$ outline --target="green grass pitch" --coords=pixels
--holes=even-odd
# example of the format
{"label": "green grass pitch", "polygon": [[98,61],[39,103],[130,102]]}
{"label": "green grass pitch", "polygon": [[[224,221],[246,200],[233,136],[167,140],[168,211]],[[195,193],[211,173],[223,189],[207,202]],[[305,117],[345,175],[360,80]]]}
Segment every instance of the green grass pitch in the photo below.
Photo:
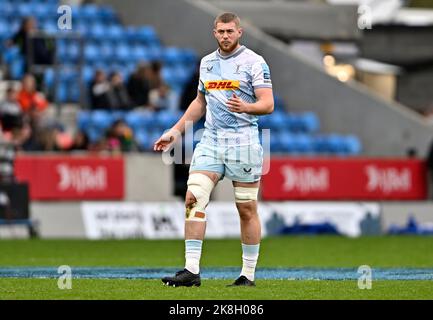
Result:
{"label": "green grass pitch", "polygon": [[[373,280],[372,290],[360,290],[355,280],[257,280],[257,288],[227,288],[226,285],[232,280],[203,280],[200,288],[173,288],[163,286],[160,280],[124,279],[72,279],[72,290],[59,290],[56,279],[0,278],[0,299],[216,299],[220,300],[235,299],[427,299],[433,299],[433,280]],[[404,268],[406,267],[433,268],[433,237],[400,236],[366,237],[352,239],[336,236],[291,237],[263,238],[258,267],[338,267],[356,267],[367,264],[373,268],[384,267]],[[113,241],[63,240],[0,240],[0,267],[28,267],[69,265],[73,268],[81,266],[132,267],[183,267],[183,257],[184,243],[180,240],[131,240]],[[206,239],[203,246],[202,267],[241,267],[241,249],[239,240],[214,240]]]}

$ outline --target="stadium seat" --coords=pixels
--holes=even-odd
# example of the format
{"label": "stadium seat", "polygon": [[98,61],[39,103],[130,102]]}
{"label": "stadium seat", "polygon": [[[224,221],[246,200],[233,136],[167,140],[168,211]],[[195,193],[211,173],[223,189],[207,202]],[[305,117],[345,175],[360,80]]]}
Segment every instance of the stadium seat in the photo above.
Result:
{"label": "stadium seat", "polygon": [[0,18],[4,18],[6,19],[13,15],[14,9],[13,5],[11,3],[5,2],[3,3],[2,4],[2,10],[0,10]]}
{"label": "stadium seat", "polygon": [[54,82],[54,69],[52,68],[48,68],[44,70],[43,81],[46,87],[50,88],[53,86]]}
{"label": "stadium seat", "polygon": [[164,110],[157,113],[155,119],[155,126],[160,129],[163,130],[167,129],[173,126],[179,119],[182,115],[182,113],[180,112],[175,112],[167,110]]}
{"label": "stadium seat", "polygon": [[95,23],[89,26],[89,37],[87,38],[94,40],[99,40],[104,39],[105,35],[105,26],[101,23]]}
{"label": "stadium seat", "polygon": [[140,151],[147,151],[151,148],[152,144],[149,133],[145,130],[138,130],[134,135],[135,140]]}
{"label": "stadium seat", "polygon": [[33,9],[31,4],[29,3],[18,3],[14,8],[13,14],[17,16],[22,18],[33,14]]}
{"label": "stadium seat", "polygon": [[126,62],[130,59],[131,53],[130,47],[124,44],[121,44],[117,46],[114,51],[114,58],[119,62]]}
{"label": "stadium seat", "polygon": [[144,46],[138,45],[136,45],[132,47],[130,53],[131,59],[132,59],[136,62],[146,61],[150,61],[151,59],[151,54],[149,51],[149,49]]}
{"label": "stadium seat", "polygon": [[117,16],[115,12],[111,6],[105,5],[101,5],[99,8],[99,16],[101,20],[107,24],[113,24],[118,22]]}
{"label": "stadium seat", "polygon": [[285,105],[283,100],[280,96],[276,95],[274,95],[274,110],[280,112],[286,112],[286,110]]}
{"label": "stadium seat", "polygon": [[144,26],[142,27],[137,29],[136,39],[141,42],[142,42],[147,45],[159,45],[159,39],[154,28],[150,26]]}
{"label": "stadium seat", "polygon": [[89,139],[90,143],[95,143],[101,140],[104,136],[104,131],[91,127],[87,127],[89,128],[85,129],[85,133],[86,133]]}
{"label": "stadium seat", "polygon": [[92,112],[91,117],[91,127],[95,128],[99,130],[105,130],[109,128],[113,122],[113,118],[110,112],[109,111],[101,110],[96,110]]}
{"label": "stadium seat", "polygon": [[0,39],[2,42],[11,36],[9,24],[6,19],[0,18]]}
{"label": "stadium seat", "polygon": [[165,65],[169,67],[173,67],[183,61],[183,57],[181,52],[178,48],[172,47],[167,47],[163,52],[163,61]]}
{"label": "stadium seat", "polygon": [[113,121],[124,120],[127,113],[128,112],[126,112],[122,110],[116,110],[112,111],[112,113]]}
{"label": "stadium seat", "polygon": [[271,114],[269,120],[269,128],[272,130],[280,131],[286,128],[287,128],[288,124],[287,123],[287,117],[285,113],[281,112],[275,112]]}
{"label": "stadium seat", "polygon": [[80,111],[77,116],[77,125],[79,130],[84,132],[90,125],[91,121],[91,112],[87,111]]}
{"label": "stadium seat", "polygon": [[330,134],[326,139],[326,151],[327,151],[334,154],[344,154],[345,150],[345,144],[344,137],[340,135],[336,134]]}
{"label": "stadium seat", "polygon": [[59,82],[57,85],[55,93],[56,101],[60,103],[63,103],[68,102],[68,86],[67,82]]}
{"label": "stadium seat", "polygon": [[140,129],[146,129],[148,130],[155,127],[155,119],[153,115],[153,113],[149,112],[135,111],[131,111],[127,113],[125,117],[125,121],[129,127],[133,129],[134,133]]}
{"label": "stadium seat", "polygon": [[97,5],[91,4],[85,4],[87,5],[82,5],[80,8],[79,15],[80,15],[82,19],[84,19],[88,21],[92,21],[94,22],[98,20],[99,18],[99,9]]}
{"label": "stadium seat", "polygon": [[35,17],[39,19],[45,19],[51,17],[49,16],[53,16],[52,12],[49,12],[53,9],[56,11],[54,11],[57,15],[57,8],[53,8],[53,7],[48,5],[44,3],[34,3],[32,7],[32,12]]}
{"label": "stadium seat", "polygon": [[90,62],[94,62],[100,59],[100,56],[99,51],[97,46],[89,44],[86,44],[84,47],[84,55],[85,61]]}
{"label": "stadium seat", "polygon": [[318,116],[313,112],[306,112],[301,115],[302,127],[302,128],[304,132],[313,133],[318,131],[320,127],[320,122]]}
{"label": "stadium seat", "polygon": [[126,32],[124,33],[124,31],[122,27],[118,25],[111,25],[105,29],[105,37],[110,40],[113,41],[123,40],[124,34],[125,34],[126,37]]}
{"label": "stadium seat", "polygon": [[344,151],[349,155],[356,155],[361,153],[362,149],[362,147],[361,142],[357,136],[353,135],[349,135],[345,137],[344,136],[345,149]]}

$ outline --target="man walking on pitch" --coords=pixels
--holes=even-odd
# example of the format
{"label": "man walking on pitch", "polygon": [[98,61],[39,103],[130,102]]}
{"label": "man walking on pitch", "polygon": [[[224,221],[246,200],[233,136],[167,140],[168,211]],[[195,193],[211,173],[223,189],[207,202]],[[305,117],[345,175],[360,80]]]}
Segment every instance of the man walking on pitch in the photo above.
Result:
{"label": "man walking on pitch", "polygon": [[192,101],[182,118],[166,133],[161,136],[154,144],[154,151],[166,151],[185,130],[186,122],[196,122],[206,113],[205,131],[201,140],[194,151],[187,184],[188,188],[185,201],[186,210],[185,233],[185,255],[186,261],[184,270],[178,272],[172,277],[165,277],[161,280],[168,286],[201,286],[199,265],[206,226],[206,207],[209,203],[210,195],[217,182],[225,176],[232,180],[236,204],[240,217],[243,267],[240,276],[232,285],[237,286],[255,286],[254,275],[259,253],[261,229],[257,208],[257,198],[263,162],[263,150],[259,140],[258,125],[258,116],[273,113],[273,94],[269,68],[264,59],[253,51],[240,44],[242,33],[239,17],[232,13],[223,13],[215,19],[213,32],[220,48],[201,59],[197,98]]}

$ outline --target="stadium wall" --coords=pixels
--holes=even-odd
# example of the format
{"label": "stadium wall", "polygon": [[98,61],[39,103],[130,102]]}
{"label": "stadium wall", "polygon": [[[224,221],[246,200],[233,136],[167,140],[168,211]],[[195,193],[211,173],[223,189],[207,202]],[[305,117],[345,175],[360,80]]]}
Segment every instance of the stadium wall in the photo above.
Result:
{"label": "stadium wall", "polygon": [[[271,66],[274,86],[279,95],[283,97],[291,110],[311,110],[317,112],[322,122],[322,131],[327,132],[354,133],[361,138],[365,155],[384,156],[404,156],[409,148],[417,149],[421,157],[425,156],[433,135],[433,129],[414,112],[399,104],[389,102],[374,94],[362,85],[354,82],[343,84],[306,60],[301,56],[289,51],[287,45],[245,22],[244,43],[265,57]],[[150,0],[145,2],[138,0],[127,0],[120,2],[112,0],[107,0],[103,2],[109,4],[119,12],[124,23],[130,25],[150,24],[156,27],[157,31],[166,44],[172,46],[193,47],[201,56],[216,47],[211,31],[213,18],[223,10],[203,1],[185,0]]]}
{"label": "stadium wall", "polygon": [[[86,238],[85,224],[83,219],[81,202],[60,202],[56,203],[48,202],[33,202],[31,205],[31,216],[38,224],[38,229],[42,238]],[[387,232],[392,225],[397,225],[402,227],[407,225],[408,218],[412,215],[418,223],[433,223],[433,201],[427,202],[385,202],[379,203],[381,209],[380,217],[380,221],[382,232]],[[13,237],[17,234],[17,230],[10,231],[6,230],[1,230],[0,237]],[[302,204],[313,204],[316,202],[298,202]],[[125,202],[125,204],[139,204],[139,202]],[[95,202],[104,205],[105,202]],[[18,233],[25,236],[25,232]]]}

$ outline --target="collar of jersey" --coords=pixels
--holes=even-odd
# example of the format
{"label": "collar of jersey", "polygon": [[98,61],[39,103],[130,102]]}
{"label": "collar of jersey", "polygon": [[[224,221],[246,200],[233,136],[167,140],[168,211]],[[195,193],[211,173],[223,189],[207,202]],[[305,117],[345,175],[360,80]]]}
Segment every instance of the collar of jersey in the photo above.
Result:
{"label": "collar of jersey", "polygon": [[246,47],[243,45],[240,46],[240,47],[230,54],[228,55],[221,55],[219,51],[221,50],[217,49],[216,51],[218,56],[222,59],[226,59],[234,57],[238,55],[243,51],[244,51]]}

